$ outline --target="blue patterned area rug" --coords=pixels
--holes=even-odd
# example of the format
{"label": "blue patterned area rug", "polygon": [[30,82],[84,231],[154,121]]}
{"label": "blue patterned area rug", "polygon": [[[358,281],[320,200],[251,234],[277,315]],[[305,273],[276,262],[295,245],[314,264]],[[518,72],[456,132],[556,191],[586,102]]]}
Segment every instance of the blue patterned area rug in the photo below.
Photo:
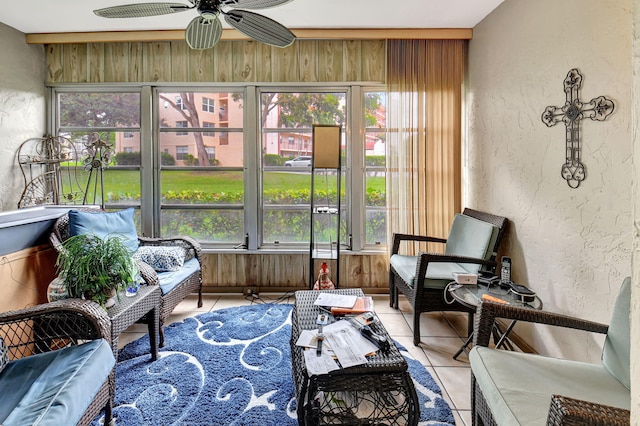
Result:
{"label": "blue patterned area rug", "polygon": [[[291,304],[256,304],[247,306],[225,309],[198,315],[165,328],[166,346],[160,350],[158,360],[150,362],[148,335],[129,344],[120,352],[117,366],[114,414],[118,426],[161,425],[245,425],[249,426],[286,425],[297,425],[296,408],[290,362]],[[405,356],[419,397],[421,412],[420,425],[454,425],[453,415],[438,386],[423,366],[409,355],[405,348],[398,346]],[[103,422],[102,414],[91,423],[96,426]]]}

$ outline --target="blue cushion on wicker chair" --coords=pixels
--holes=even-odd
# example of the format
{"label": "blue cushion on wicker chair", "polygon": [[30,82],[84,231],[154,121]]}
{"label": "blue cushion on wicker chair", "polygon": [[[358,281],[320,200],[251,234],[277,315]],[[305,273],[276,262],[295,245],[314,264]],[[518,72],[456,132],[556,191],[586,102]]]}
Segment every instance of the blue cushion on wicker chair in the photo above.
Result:
{"label": "blue cushion on wicker chair", "polygon": [[130,208],[113,212],[96,211],[92,212],[71,210],[68,212],[69,220],[69,235],[72,236],[83,234],[94,234],[102,238],[113,236],[118,236],[131,253],[134,253],[138,248],[139,243],[136,226],[133,218],[134,212],[134,208]]}

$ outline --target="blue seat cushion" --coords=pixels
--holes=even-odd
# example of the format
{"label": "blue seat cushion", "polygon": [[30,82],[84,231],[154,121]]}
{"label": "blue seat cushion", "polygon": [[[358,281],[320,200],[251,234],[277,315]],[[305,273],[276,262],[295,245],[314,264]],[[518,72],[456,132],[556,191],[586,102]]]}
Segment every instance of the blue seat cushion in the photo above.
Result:
{"label": "blue seat cushion", "polygon": [[630,391],[601,365],[523,353],[500,350],[477,346],[471,350],[469,357],[471,369],[498,425],[546,425],[551,398],[555,394],[630,410]]}
{"label": "blue seat cushion", "polygon": [[97,339],[81,345],[77,345],[50,352],[30,356],[9,362],[0,375],[0,423],[4,426],[21,425],[58,426],[62,424],[69,425],[77,424],[109,375],[115,363],[112,348],[104,339]]}
{"label": "blue seat cushion", "polygon": [[132,255],[138,249],[139,243],[136,226],[134,220],[134,208],[125,209],[113,212],[106,212],[97,210],[96,212],[89,212],[73,210],[69,210],[69,234],[72,236],[83,234],[94,234],[103,239],[114,236],[118,236]]}
{"label": "blue seat cushion", "polygon": [[631,278],[627,277],[624,281],[619,291],[603,348],[602,359],[603,366],[628,389],[630,389],[630,340],[631,342],[630,324]]}
{"label": "blue seat cushion", "polygon": [[[457,272],[468,273],[467,269],[462,264],[443,262],[433,262],[428,264],[426,278],[424,282],[424,287],[434,289],[444,289],[448,283],[453,280],[453,272]],[[407,284],[412,285],[416,272],[418,257],[397,254],[391,256],[390,263],[394,269]]]}
{"label": "blue seat cushion", "polygon": [[158,272],[159,284],[163,295],[167,294],[188,277],[200,270],[200,264],[196,258],[193,258],[183,264],[183,267],[176,271]]}

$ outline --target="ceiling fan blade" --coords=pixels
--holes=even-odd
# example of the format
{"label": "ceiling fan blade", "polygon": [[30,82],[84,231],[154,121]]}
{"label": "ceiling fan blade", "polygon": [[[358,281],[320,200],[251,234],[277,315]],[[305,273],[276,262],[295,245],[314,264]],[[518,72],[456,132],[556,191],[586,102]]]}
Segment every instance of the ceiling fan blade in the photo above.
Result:
{"label": "ceiling fan blade", "polygon": [[239,31],[257,41],[279,47],[285,47],[291,45],[296,39],[295,35],[288,29],[281,24],[265,16],[255,13],[243,10],[232,10],[228,12],[223,12],[227,23]]}
{"label": "ceiling fan blade", "polygon": [[222,26],[217,16],[213,19],[206,19],[201,16],[198,16],[191,21],[188,26],[185,33],[185,38],[187,43],[191,49],[202,50],[212,48],[220,39],[222,32]]}
{"label": "ceiling fan blade", "polygon": [[269,8],[281,5],[289,2],[293,0],[222,0],[221,5],[225,6],[234,7],[238,7],[246,9],[262,9]]}
{"label": "ceiling fan blade", "polygon": [[132,4],[109,7],[95,10],[93,11],[96,15],[107,18],[127,18],[144,17],[162,15],[185,11],[193,8],[193,6],[177,3],[140,3],[136,4]]}

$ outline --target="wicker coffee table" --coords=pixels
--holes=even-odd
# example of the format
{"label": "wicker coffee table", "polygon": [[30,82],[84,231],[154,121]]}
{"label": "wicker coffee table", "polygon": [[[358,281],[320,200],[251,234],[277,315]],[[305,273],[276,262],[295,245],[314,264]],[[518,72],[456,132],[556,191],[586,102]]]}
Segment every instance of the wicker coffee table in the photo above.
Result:
{"label": "wicker coffee table", "polygon": [[135,323],[142,320],[147,323],[150,342],[150,353],[153,361],[157,360],[158,348],[159,312],[161,293],[159,286],[153,286],[141,285],[136,295],[132,297],[126,297],[123,292],[119,295],[119,299],[113,307],[106,309],[111,321],[111,344],[114,355],[117,360],[118,348],[118,338],[121,333]]}
{"label": "wicker coffee table", "polygon": [[[313,305],[320,291],[305,291],[295,292],[296,300],[292,314],[292,334],[290,343],[292,356],[292,371],[296,395],[298,420],[300,425],[323,425],[327,424],[354,425],[417,425],[419,418],[419,408],[417,395],[404,358],[393,343],[387,352],[378,351],[374,356],[368,358],[368,363],[361,365],[336,370],[326,374],[309,377],[304,360],[303,349],[295,344],[302,330],[317,329],[316,321],[321,308]],[[362,289],[341,289],[321,291],[349,295],[364,296]],[[379,321],[371,326],[375,332],[383,335],[392,341]]]}

